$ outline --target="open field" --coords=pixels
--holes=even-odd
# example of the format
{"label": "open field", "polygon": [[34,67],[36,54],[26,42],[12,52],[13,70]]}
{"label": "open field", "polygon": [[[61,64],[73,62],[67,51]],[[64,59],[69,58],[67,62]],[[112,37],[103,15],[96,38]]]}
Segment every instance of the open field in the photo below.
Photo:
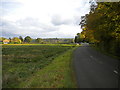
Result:
{"label": "open field", "polygon": [[[71,73],[72,70],[71,69],[70,63],[72,52],[76,47],[73,45],[3,45],[2,48],[2,62],[3,78],[2,76],[3,82],[3,88],[12,87],[10,88],[14,88],[21,87],[19,88],[26,87],[65,87],[75,87],[75,84],[73,84]],[[66,83],[67,82],[69,83]]]}

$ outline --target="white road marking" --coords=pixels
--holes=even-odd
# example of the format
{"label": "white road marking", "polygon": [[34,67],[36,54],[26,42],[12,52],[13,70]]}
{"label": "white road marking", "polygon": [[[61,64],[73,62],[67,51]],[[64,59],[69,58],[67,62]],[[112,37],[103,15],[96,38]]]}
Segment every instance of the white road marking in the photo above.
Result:
{"label": "white road marking", "polygon": [[98,61],[97,59],[92,56],[90,56],[92,59],[101,64],[103,64],[103,62],[102,61]]}
{"label": "white road marking", "polygon": [[98,62],[101,64],[103,64],[103,62],[101,61]]}
{"label": "white road marking", "polygon": [[119,73],[115,70],[114,69],[114,73],[118,74]]}
{"label": "white road marking", "polygon": [[93,56],[89,56],[92,58],[93,58]]}

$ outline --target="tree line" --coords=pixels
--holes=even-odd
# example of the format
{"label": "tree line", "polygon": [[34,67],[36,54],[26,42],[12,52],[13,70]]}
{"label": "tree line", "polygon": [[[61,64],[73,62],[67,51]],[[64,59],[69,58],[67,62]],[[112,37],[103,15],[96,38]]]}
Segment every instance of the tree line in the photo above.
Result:
{"label": "tree line", "polygon": [[71,38],[45,38],[47,39],[38,38],[34,39],[29,36],[27,36],[24,38],[21,36],[17,37],[15,37],[7,39],[8,38],[0,37],[0,43],[3,44],[22,44],[29,43],[33,44],[31,43],[36,44],[67,44],[74,43],[74,40]]}
{"label": "tree line", "polygon": [[75,37],[75,42],[85,42],[94,43],[94,45],[102,50],[103,50],[109,53],[119,56],[120,54],[120,2],[106,2],[100,3],[101,2],[97,3],[97,5],[93,3],[91,5],[91,9],[89,14],[85,14],[87,15],[81,17],[81,21],[80,23],[82,30],[82,32],[77,34]]}
{"label": "tree line", "polygon": [[[30,36],[26,36],[24,39],[22,36],[18,36],[20,37],[15,37],[7,39],[8,38],[0,37],[1,44],[2,42],[3,44],[4,40],[8,40],[9,41],[8,44],[18,44],[27,43],[31,43],[32,39],[33,40]],[[34,40],[36,41],[34,42],[38,43],[42,42],[42,39],[40,38],[38,38]]]}

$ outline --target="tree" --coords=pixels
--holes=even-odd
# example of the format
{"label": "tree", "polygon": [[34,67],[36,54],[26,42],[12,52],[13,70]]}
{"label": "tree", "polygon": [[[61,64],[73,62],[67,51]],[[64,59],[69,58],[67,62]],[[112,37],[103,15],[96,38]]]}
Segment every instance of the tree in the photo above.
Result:
{"label": "tree", "polygon": [[34,41],[37,43],[42,43],[44,41],[40,38],[38,38]]}
{"label": "tree", "polygon": [[24,40],[21,35],[20,37],[19,35],[19,39],[23,42]]}
{"label": "tree", "polygon": [[33,40],[32,39],[30,36],[26,36],[24,39],[24,42],[29,43]]}
{"label": "tree", "polygon": [[77,36],[75,36],[74,42],[77,43]]}
{"label": "tree", "polygon": [[12,39],[9,37],[10,42],[9,42],[10,44]]}
{"label": "tree", "polygon": [[86,15],[83,17],[81,17],[81,21],[80,23],[82,30],[83,28],[82,34],[84,31],[85,36],[85,40],[89,40],[89,42],[94,42],[96,46],[103,50],[107,51],[108,52],[119,56],[120,54],[120,21],[119,23],[120,19],[120,2],[111,2],[113,3],[107,2],[103,2],[105,3],[98,3],[97,8],[96,6],[92,4],[90,13]]}
{"label": "tree", "polygon": [[84,31],[80,32],[82,33],[77,33],[77,35],[75,37],[75,43],[85,42],[89,41],[86,39],[86,32]]}
{"label": "tree", "polygon": [[11,43],[18,44],[22,43],[21,42],[21,40],[17,37],[15,37],[11,39]]}
{"label": "tree", "polygon": [[0,41],[2,41],[6,39],[7,38],[1,37],[0,36]]}

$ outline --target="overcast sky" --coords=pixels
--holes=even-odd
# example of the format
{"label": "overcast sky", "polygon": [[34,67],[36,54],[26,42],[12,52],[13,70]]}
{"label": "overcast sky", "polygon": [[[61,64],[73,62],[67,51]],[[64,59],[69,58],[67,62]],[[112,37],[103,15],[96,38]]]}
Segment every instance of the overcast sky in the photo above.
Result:
{"label": "overcast sky", "polygon": [[2,36],[5,37],[16,37],[21,36],[25,37],[26,36],[30,36],[33,38],[38,38],[36,37],[43,38],[74,38],[76,34],[77,33],[81,32],[81,30],[79,24],[81,16],[85,15],[85,14],[89,13],[89,6],[90,8],[89,0],[1,0],[0,3],[0,16],[1,14],[0,19],[1,17],[2,22],[0,22],[0,30],[2,30]]}

